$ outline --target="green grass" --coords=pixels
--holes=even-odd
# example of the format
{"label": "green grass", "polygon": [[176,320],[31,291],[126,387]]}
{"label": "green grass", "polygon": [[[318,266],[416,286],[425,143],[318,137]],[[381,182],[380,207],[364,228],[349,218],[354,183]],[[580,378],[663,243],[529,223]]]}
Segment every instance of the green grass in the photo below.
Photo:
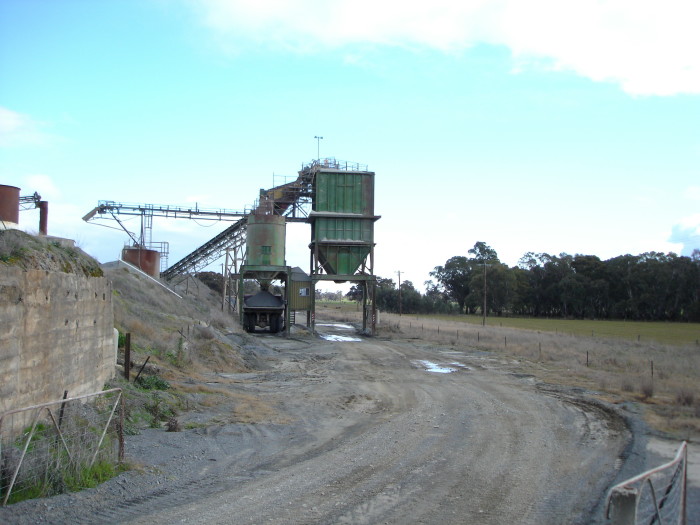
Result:
{"label": "green grass", "polygon": [[[666,344],[679,345],[700,344],[700,323],[688,323],[605,320],[577,320],[534,318],[502,317],[489,316],[486,320],[487,326],[499,326],[545,332],[560,333],[588,337],[610,337],[644,342],[653,341]],[[471,315],[412,315],[404,314],[403,319],[461,322],[476,325],[482,325],[482,317]],[[350,301],[317,301],[317,307],[320,313],[325,309],[346,313],[357,311],[357,303]]]}
{"label": "green grass", "polygon": [[[644,341],[655,341],[661,343],[677,345],[696,344],[700,341],[700,323],[645,322],[641,321],[572,320],[533,318],[487,317],[486,322],[487,326],[500,326],[512,328],[546,332],[562,333],[587,337],[608,337]],[[419,316],[425,319],[441,320],[481,325],[483,317],[469,315],[455,316],[439,315]],[[419,318],[414,315],[408,316],[404,315],[405,318]]]}
{"label": "green grass", "polygon": [[126,466],[116,465],[106,460],[98,460],[92,466],[82,465],[76,468],[67,468],[52,475],[47,475],[25,482],[21,482],[13,487],[13,491],[8,499],[8,504],[13,504],[18,502],[41,497],[47,497],[66,492],[76,492],[88,488],[92,488],[114,477],[121,472],[126,470]]}

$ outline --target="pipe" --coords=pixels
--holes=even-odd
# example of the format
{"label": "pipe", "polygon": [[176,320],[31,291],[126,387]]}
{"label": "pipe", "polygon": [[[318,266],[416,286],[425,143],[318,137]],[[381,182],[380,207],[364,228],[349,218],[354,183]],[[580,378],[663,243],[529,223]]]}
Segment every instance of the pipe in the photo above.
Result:
{"label": "pipe", "polygon": [[39,226],[39,234],[44,236],[48,235],[47,231],[48,217],[48,201],[39,201],[38,206],[40,211]]}

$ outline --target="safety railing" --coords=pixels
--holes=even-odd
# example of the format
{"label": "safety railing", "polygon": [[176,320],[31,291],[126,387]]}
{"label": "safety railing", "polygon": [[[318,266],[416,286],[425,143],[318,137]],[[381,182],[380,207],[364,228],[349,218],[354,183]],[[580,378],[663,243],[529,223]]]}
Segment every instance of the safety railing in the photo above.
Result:
{"label": "safety railing", "polygon": [[37,497],[42,497],[89,487],[112,476],[124,458],[124,441],[123,434],[124,408],[121,388],[103,391],[13,410],[0,414],[0,504],[4,506],[14,502]]}
{"label": "safety railing", "polygon": [[608,496],[606,508],[606,516],[610,521],[610,525],[686,525],[687,443],[683,442],[673,460],[665,464],[622,482],[611,489]]}
{"label": "safety railing", "polygon": [[368,165],[349,161],[336,159],[332,157],[327,157],[313,160],[307,165],[302,168],[304,169],[308,169],[316,167],[336,169],[350,171],[368,171]]}

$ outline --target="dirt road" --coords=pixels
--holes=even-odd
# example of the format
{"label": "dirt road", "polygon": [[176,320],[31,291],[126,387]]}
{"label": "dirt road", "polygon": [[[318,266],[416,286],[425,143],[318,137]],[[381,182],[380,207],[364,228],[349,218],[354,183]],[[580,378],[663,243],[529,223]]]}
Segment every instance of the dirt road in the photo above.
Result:
{"label": "dirt road", "polygon": [[25,521],[17,512],[0,516],[19,523],[45,521],[59,523],[190,523],[367,524],[384,523],[539,524],[592,523],[602,521],[601,499],[617,468],[630,435],[620,419],[606,410],[565,393],[537,386],[532,378],[517,373],[517,367],[488,354],[432,346],[422,342],[357,338],[347,326],[318,326],[332,341],[301,333],[290,339],[263,335],[239,336],[248,350],[258,355],[265,368],[256,374],[212,375],[210,383],[249,394],[275,410],[271,422],[255,424],[218,424],[177,433],[152,430],[127,439],[127,455],[144,466],[143,472],[130,471],[94,490],[14,507],[32,512]]}

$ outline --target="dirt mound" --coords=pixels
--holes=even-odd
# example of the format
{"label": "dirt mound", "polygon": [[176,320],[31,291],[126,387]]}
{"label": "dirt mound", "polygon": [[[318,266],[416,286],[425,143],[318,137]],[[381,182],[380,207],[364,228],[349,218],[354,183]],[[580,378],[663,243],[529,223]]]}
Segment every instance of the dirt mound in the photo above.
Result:
{"label": "dirt mound", "polygon": [[[210,374],[233,374],[250,372],[258,366],[257,355],[243,349],[233,338],[243,333],[234,314],[222,310],[221,297],[196,278],[191,278],[176,285],[155,280],[123,262],[103,264],[105,276],[112,281],[115,324],[120,333],[119,363],[123,366],[125,334],[130,334],[131,348],[131,383],[126,383],[120,372],[113,385],[126,388],[129,410],[126,427],[133,432],[139,432],[148,427],[178,430],[189,421],[192,412],[208,410],[213,406],[230,401],[228,394],[206,385]],[[147,361],[138,384],[134,384],[134,378]]]}
{"label": "dirt mound", "polygon": [[77,247],[72,240],[53,237],[34,236],[18,230],[0,230],[0,264],[20,267],[25,270],[35,269],[68,273],[75,273],[95,277],[101,277],[103,272],[97,261]]}

